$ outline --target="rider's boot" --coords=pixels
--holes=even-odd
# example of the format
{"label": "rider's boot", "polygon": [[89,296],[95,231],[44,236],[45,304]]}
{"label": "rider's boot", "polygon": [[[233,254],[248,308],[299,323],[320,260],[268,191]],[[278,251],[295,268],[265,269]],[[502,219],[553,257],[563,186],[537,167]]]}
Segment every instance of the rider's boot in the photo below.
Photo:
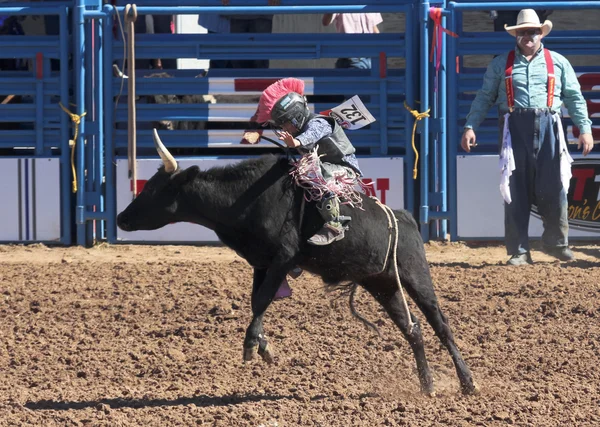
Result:
{"label": "rider's boot", "polygon": [[308,240],[309,244],[321,246],[330,244],[335,241],[338,241],[344,238],[345,233],[345,229],[341,222],[340,216],[339,199],[335,196],[321,201],[317,206],[320,214],[326,222],[320,230]]}

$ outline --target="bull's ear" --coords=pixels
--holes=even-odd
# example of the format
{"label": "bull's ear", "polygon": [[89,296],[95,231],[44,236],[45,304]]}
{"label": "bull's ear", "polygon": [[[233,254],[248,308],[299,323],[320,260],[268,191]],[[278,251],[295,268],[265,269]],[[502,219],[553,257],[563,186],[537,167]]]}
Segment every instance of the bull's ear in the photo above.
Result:
{"label": "bull's ear", "polygon": [[196,178],[200,172],[199,166],[195,165],[180,171],[174,174],[171,178],[172,182],[176,185],[182,185]]}

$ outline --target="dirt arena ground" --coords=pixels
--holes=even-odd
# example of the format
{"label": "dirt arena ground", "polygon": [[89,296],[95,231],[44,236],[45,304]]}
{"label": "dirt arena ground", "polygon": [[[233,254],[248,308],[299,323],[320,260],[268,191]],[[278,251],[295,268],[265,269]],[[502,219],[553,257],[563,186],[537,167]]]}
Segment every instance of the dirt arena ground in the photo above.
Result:
{"label": "dirt arena ground", "polygon": [[479,396],[461,396],[450,357],[426,325],[426,349],[434,374],[437,397],[420,395],[413,357],[406,342],[372,298],[360,292],[355,306],[363,315],[380,326],[381,339],[351,317],[347,299],[325,292],[319,279],[306,273],[292,282],[293,297],[273,303],[266,316],[265,329],[276,354],[276,364],[269,366],[258,360],[242,363],[242,340],[250,318],[249,295],[252,269],[232,252],[224,247],[158,246],[99,246],[92,248],[49,248],[42,245],[0,247],[0,426],[30,425],[41,426],[361,426],[396,425],[423,426],[453,425],[587,426],[600,425],[599,320],[600,246],[575,245],[578,261],[559,264],[536,250],[534,266],[506,268],[504,250],[498,246],[433,243],[426,247],[438,296],[456,334],[457,340],[480,388]]}

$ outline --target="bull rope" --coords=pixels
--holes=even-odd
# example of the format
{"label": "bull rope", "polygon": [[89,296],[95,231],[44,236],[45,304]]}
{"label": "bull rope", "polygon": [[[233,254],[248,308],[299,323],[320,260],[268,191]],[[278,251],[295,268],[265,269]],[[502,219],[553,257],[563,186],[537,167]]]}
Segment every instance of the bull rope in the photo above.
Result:
{"label": "bull rope", "polygon": [[133,199],[137,195],[136,140],[136,102],[135,79],[135,31],[134,24],[137,18],[137,9],[135,4],[127,4],[125,8],[125,19],[127,26],[127,62],[128,84],[128,158],[129,178],[132,183],[132,187]]}
{"label": "bull rope", "polygon": [[[400,291],[404,308],[406,313],[408,324],[408,333],[412,334],[415,324],[412,320],[406,297],[404,291],[398,272],[397,259],[398,228],[397,223],[398,221],[395,217],[391,208],[383,204],[375,197],[371,197],[386,214],[388,221],[388,228],[395,231],[394,232],[393,261],[395,277]],[[384,271],[388,263],[392,238],[392,233],[390,233],[388,241],[388,247],[384,261],[382,271],[381,269],[380,274]],[[393,217],[396,227],[392,221]]]}
{"label": "bull rope", "polygon": [[[331,179],[325,179],[321,171],[321,163],[320,158],[316,148],[305,154],[297,161],[292,163],[293,167],[290,174],[296,186],[304,190],[304,197],[307,202],[320,201],[328,195],[335,195],[340,199],[340,203],[362,210],[362,196],[368,186],[360,178],[357,174],[334,174]],[[356,190],[356,186],[360,187],[361,191]]]}

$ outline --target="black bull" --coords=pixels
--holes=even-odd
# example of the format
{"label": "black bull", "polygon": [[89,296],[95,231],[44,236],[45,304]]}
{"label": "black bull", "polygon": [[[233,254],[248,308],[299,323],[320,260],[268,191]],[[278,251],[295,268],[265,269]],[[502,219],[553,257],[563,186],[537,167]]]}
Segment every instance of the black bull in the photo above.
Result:
{"label": "black bull", "polygon": [[[254,267],[252,298],[253,319],[247,329],[244,344],[244,360],[250,360],[257,351],[269,363],[273,359],[263,332],[263,317],[287,272],[296,265],[319,276],[330,287],[346,282],[357,283],[369,292],[383,307],[408,341],[415,356],[421,389],[424,393],[433,394],[433,381],[425,354],[421,327],[416,317],[411,313],[412,329],[406,312],[392,263],[387,260],[390,231],[385,211],[371,198],[364,198],[364,211],[343,206],[341,213],[353,217],[345,239],[326,246],[312,246],[305,242],[323,223],[316,208],[308,203],[302,215],[302,190],[294,187],[289,175],[290,165],[285,158],[271,155],[244,161],[235,165],[201,171],[196,165],[181,171],[155,132],[155,143],[164,164],[146,184],[142,192],[117,218],[118,227],[126,231],[158,229],[170,223],[184,221],[199,224],[214,230],[223,243],[234,250]],[[476,391],[470,371],[456,346],[450,326],[440,308],[434,291],[422,240],[413,217],[407,211],[395,211],[398,232],[397,265],[401,283],[423,314],[452,357],[463,393],[470,394]]]}

